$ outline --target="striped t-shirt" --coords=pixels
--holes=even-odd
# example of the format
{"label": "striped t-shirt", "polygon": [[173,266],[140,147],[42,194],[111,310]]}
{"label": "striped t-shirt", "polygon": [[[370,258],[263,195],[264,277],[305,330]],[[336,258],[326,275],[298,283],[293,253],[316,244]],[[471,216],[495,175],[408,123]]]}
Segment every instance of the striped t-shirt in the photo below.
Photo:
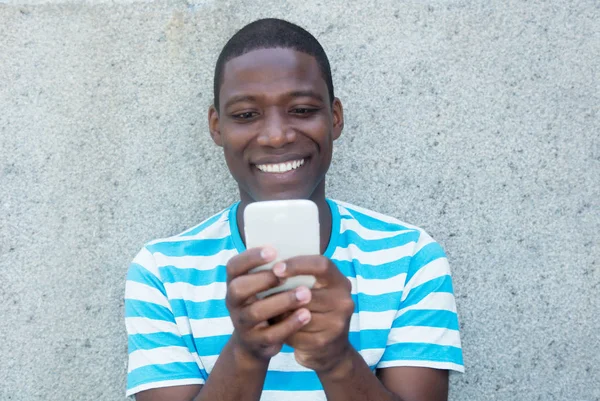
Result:
{"label": "striped t-shirt", "polygon": [[[345,203],[327,199],[332,215],[332,235],[325,253],[351,282],[355,310],[350,323],[349,340],[371,369],[399,366],[415,366],[464,371],[458,323],[449,267],[442,247],[422,230],[389,217]],[[226,286],[226,263],[233,256],[245,250],[236,222],[237,203],[230,207],[193,228],[175,236],[150,242],[136,256],[128,271],[125,298],[125,316],[128,335],[129,357],[127,395],[158,387],[205,383],[221,351],[234,329],[225,304]],[[295,361],[292,348],[285,345],[281,352],[271,359],[264,384],[261,400],[300,400],[304,401],[325,400],[325,394],[315,372],[301,366]]]}

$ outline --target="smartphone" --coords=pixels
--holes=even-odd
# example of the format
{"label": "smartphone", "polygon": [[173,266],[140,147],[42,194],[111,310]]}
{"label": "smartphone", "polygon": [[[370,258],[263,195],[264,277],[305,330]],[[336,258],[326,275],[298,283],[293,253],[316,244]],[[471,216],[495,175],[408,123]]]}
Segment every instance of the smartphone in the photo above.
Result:
{"label": "smartphone", "polygon": [[[244,210],[244,225],[246,244],[247,249],[268,245],[273,246],[277,252],[277,259],[270,263],[254,268],[251,272],[271,269],[276,262],[298,256],[320,254],[320,237],[318,209],[315,203],[309,200],[275,200],[250,203]],[[308,275],[301,275],[288,278],[282,285],[257,294],[260,299],[270,295],[302,286],[312,288],[316,280],[314,276]]]}

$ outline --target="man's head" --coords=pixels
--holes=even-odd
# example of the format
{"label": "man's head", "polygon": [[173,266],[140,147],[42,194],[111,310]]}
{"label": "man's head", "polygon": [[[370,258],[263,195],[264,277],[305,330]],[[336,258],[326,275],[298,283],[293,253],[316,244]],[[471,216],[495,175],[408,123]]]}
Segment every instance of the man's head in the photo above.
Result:
{"label": "man's head", "polygon": [[259,20],[240,30],[228,43],[219,58],[215,74],[215,104],[209,108],[209,127],[214,142],[222,147],[229,170],[239,186],[241,199],[244,205],[253,201],[277,199],[311,199],[322,205],[325,201],[324,178],[331,161],[333,141],[340,136],[343,126],[343,111],[341,103],[333,94],[329,64],[321,46],[308,32],[290,23],[279,20]]}
{"label": "man's head", "polygon": [[329,61],[323,48],[314,36],[300,26],[281,19],[268,18],[255,21],[247,25],[232,36],[223,48],[216,62],[213,85],[214,97],[214,106],[218,112],[220,108],[220,90],[222,83],[224,66],[230,60],[254,50],[262,49],[281,48],[292,49],[313,56],[317,63],[327,85],[330,103],[334,98],[334,89]]}

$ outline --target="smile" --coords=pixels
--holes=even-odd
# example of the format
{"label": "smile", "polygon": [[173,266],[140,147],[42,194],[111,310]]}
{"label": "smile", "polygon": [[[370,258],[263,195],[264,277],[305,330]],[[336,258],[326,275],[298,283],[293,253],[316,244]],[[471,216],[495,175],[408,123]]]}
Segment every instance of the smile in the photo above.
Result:
{"label": "smile", "polygon": [[304,159],[299,159],[301,160],[296,160],[282,163],[270,164],[257,164],[256,166],[260,171],[270,173],[284,173],[298,168],[303,165],[305,161]]}

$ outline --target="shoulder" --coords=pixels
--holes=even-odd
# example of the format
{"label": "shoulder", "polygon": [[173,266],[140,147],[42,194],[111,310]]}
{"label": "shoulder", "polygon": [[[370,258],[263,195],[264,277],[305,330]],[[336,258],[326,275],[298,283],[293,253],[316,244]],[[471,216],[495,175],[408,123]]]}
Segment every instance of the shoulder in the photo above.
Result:
{"label": "shoulder", "polygon": [[[398,268],[408,269],[408,264],[414,264],[429,261],[434,258],[445,257],[443,249],[426,231],[419,227],[405,222],[399,219],[342,201],[330,200],[332,204],[336,206],[339,213],[339,238],[336,242],[338,246],[335,256],[340,258],[342,254],[352,253],[344,257],[359,260],[371,265],[392,264]],[[403,262],[399,264],[395,262]]]}
{"label": "shoulder", "polygon": [[351,225],[356,228],[359,234],[361,232],[376,231],[393,233],[394,232],[411,232],[419,236],[423,235],[427,237],[427,233],[421,228],[403,221],[397,218],[387,215],[362,207],[338,200],[330,200],[337,208],[340,217],[341,225]]}
{"label": "shoulder", "polygon": [[146,243],[134,258],[129,270],[129,276],[142,269],[145,274],[149,273],[157,278],[161,277],[160,271],[162,266],[184,267],[193,262],[189,259],[203,256],[208,257],[219,254],[232,247],[230,238],[229,213],[233,205],[206,219],[200,223],[180,233],[167,237],[155,239]]}
{"label": "shoulder", "polygon": [[174,252],[178,254],[183,253],[190,250],[187,246],[200,242],[209,243],[215,241],[223,241],[230,235],[229,218],[229,212],[233,206],[231,206],[211,216],[200,223],[184,231],[171,236],[155,239],[146,243],[144,249],[153,254],[157,253],[168,254]]}

